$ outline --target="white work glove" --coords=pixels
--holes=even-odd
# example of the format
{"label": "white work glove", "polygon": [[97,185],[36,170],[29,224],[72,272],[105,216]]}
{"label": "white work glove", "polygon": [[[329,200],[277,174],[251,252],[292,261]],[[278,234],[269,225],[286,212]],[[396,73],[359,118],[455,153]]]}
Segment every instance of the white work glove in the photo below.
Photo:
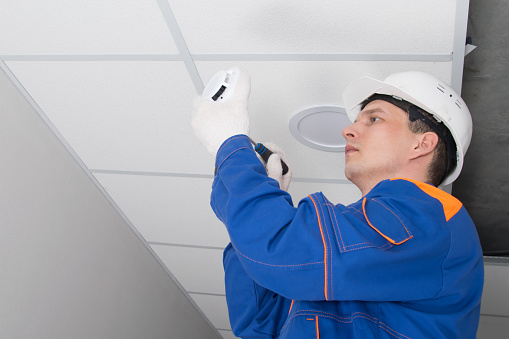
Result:
{"label": "white work glove", "polygon": [[[279,182],[280,189],[287,192],[292,178],[292,171],[287,161],[286,156],[282,150],[272,142],[268,142],[263,144],[273,152],[273,153],[265,164],[264,160],[257,154],[259,158],[265,165],[266,170],[269,177]],[[282,174],[283,170],[282,168],[281,159],[285,162],[288,167],[288,172],[284,175]]]}
{"label": "white work glove", "polygon": [[227,101],[221,101],[217,102],[198,96],[194,101],[191,124],[195,135],[206,148],[209,154],[215,156],[220,146],[225,140],[234,135],[243,134],[247,135],[249,132],[249,119],[247,109],[250,90],[250,78],[247,74],[240,72],[233,94]]}

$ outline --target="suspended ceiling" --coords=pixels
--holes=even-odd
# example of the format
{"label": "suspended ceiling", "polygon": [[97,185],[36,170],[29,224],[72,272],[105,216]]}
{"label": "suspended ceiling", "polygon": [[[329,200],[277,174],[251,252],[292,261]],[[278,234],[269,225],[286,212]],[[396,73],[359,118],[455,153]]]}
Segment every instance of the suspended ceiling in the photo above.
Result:
{"label": "suspended ceiling", "polygon": [[348,83],[364,75],[382,78],[397,71],[418,70],[429,72],[460,90],[462,83],[468,1],[411,1],[403,0],[377,1],[359,0],[310,2],[301,0],[288,2],[262,1],[212,1],[163,0],[27,1],[1,0],[0,16],[0,66],[19,87],[84,167],[102,187],[130,223],[224,337],[233,337],[228,323],[223,283],[222,252],[229,240],[223,226],[215,217],[209,206],[210,187],[212,182],[213,160],[193,136],[189,124],[191,103],[215,72],[236,65],[252,76],[252,88],[250,100],[251,136],[260,142],[273,141],[286,151],[294,176],[290,191],[295,202],[315,191],[322,191],[334,202],[347,204],[360,198],[360,192],[343,177],[343,153],[322,152],[303,146],[292,137],[288,128],[289,119],[296,112],[317,105],[342,105],[341,92]]}

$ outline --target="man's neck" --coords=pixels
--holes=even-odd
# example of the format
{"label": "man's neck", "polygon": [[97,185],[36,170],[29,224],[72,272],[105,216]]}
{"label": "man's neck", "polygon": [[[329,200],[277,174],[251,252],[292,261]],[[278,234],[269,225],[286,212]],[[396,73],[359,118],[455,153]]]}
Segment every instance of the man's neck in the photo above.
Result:
{"label": "man's neck", "polygon": [[428,182],[428,178],[424,177],[412,175],[396,174],[395,175],[388,177],[381,178],[377,179],[365,180],[361,182],[355,182],[352,180],[353,183],[358,187],[361,192],[363,197],[367,195],[377,184],[384,180],[396,178],[401,178],[410,179],[422,182]]}

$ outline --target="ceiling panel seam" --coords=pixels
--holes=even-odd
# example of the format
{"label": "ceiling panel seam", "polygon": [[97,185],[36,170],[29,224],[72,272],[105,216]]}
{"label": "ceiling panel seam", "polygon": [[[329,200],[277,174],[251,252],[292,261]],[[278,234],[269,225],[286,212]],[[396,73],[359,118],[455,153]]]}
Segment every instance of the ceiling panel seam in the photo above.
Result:
{"label": "ceiling panel seam", "polygon": [[182,60],[186,67],[190,77],[196,89],[197,93],[202,94],[204,87],[203,82],[200,76],[196,66],[190,54],[189,50],[181,32],[177,22],[169,4],[167,0],[157,0],[158,4],[163,16],[181,56]]}
{"label": "ceiling panel seam", "polygon": [[225,247],[208,246],[200,245],[192,245],[177,243],[167,243],[163,242],[147,241],[148,244],[152,246],[159,246],[178,247],[191,248],[198,249],[219,250],[223,251]]}
{"label": "ceiling panel seam", "polygon": [[484,256],[484,262],[485,266],[509,266],[509,257],[504,257],[488,256]]}
{"label": "ceiling panel seam", "polygon": [[143,55],[138,55],[2,55],[0,58],[5,61],[183,61],[181,56],[176,54],[174,55]]}
{"label": "ceiling panel seam", "polygon": [[159,264],[161,267],[172,280],[191,304],[197,311],[207,322],[211,328],[215,328],[213,324],[210,322],[201,309],[192,298],[151,247],[144,239],[143,237],[130,220],[115,202],[98,181],[87,168],[81,159],[70,145],[65,139],[43,111],[19,81],[7,65],[0,58],[0,69],[4,71],[9,78],[47,126],[70,154],[88,177],[106,199],[109,203],[125,222],[131,230],[138,238],[143,245]]}
{"label": "ceiling panel seam", "polygon": [[452,61],[452,54],[193,54],[192,56],[195,61],[404,61],[441,62],[448,62]]}
{"label": "ceiling panel seam", "polygon": [[480,316],[487,317],[502,318],[509,318],[509,316],[507,315],[503,315],[489,314],[485,314],[481,313]]}
{"label": "ceiling panel seam", "polygon": [[[214,175],[204,174],[178,173],[164,172],[155,172],[137,171],[115,170],[90,169],[90,172],[94,174],[126,175],[142,176],[159,177],[189,178],[206,179],[213,179]],[[319,183],[342,184],[353,184],[347,179],[327,179],[317,178],[297,177],[292,178],[292,182],[311,183]]]}
{"label": "ceiling panel seam", "polygon": [[89,169],[94,174],[101,174],[124,175],[148,176],[157,177],[167,177],[188,178],[211,179],[214,177],[212,174],[200,174],[182,173],[160,172],[135,171],[113,170]]}
{"label": "ceiling panel seam", "polygon": [[226,295],[224,294],[213,293],[201,292],[188,291],[189,294],[204,295],[213,296],[222,297],[226,297]]}
{"label": "ceiling panel seam", "polygon": [[453,55],[451,74],[451,86],[457,93],[461,94],[463,77],[464,60],[465,54],[466,38],[467,26],[468,22],[469,0],[457,0],[456,5],[456,12],[454,32]]}
{"label": "ceiling panel seam", "polygon": [[[189,57],[195,61],[394,61],[427,62],[448,62],[453,61],[453,54],[193,54]],[[153,55],[146,54],[142,55],[4,55],[0,56],[5,61],[182,61],[186,62],[181,55]]]}

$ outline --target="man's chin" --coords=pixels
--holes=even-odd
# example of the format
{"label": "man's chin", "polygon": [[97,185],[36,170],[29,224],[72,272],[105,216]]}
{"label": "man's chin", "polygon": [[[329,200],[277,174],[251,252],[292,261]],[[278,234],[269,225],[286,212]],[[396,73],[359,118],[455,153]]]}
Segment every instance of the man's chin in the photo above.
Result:
{"label": "man's chin", "polygon": [[345,170],[344,172],[347,179],[352,182],[355,183],[355,180],[359,177],[359,173],[360,173],[359,169],[354,166],[350,166],[345,166]]}

